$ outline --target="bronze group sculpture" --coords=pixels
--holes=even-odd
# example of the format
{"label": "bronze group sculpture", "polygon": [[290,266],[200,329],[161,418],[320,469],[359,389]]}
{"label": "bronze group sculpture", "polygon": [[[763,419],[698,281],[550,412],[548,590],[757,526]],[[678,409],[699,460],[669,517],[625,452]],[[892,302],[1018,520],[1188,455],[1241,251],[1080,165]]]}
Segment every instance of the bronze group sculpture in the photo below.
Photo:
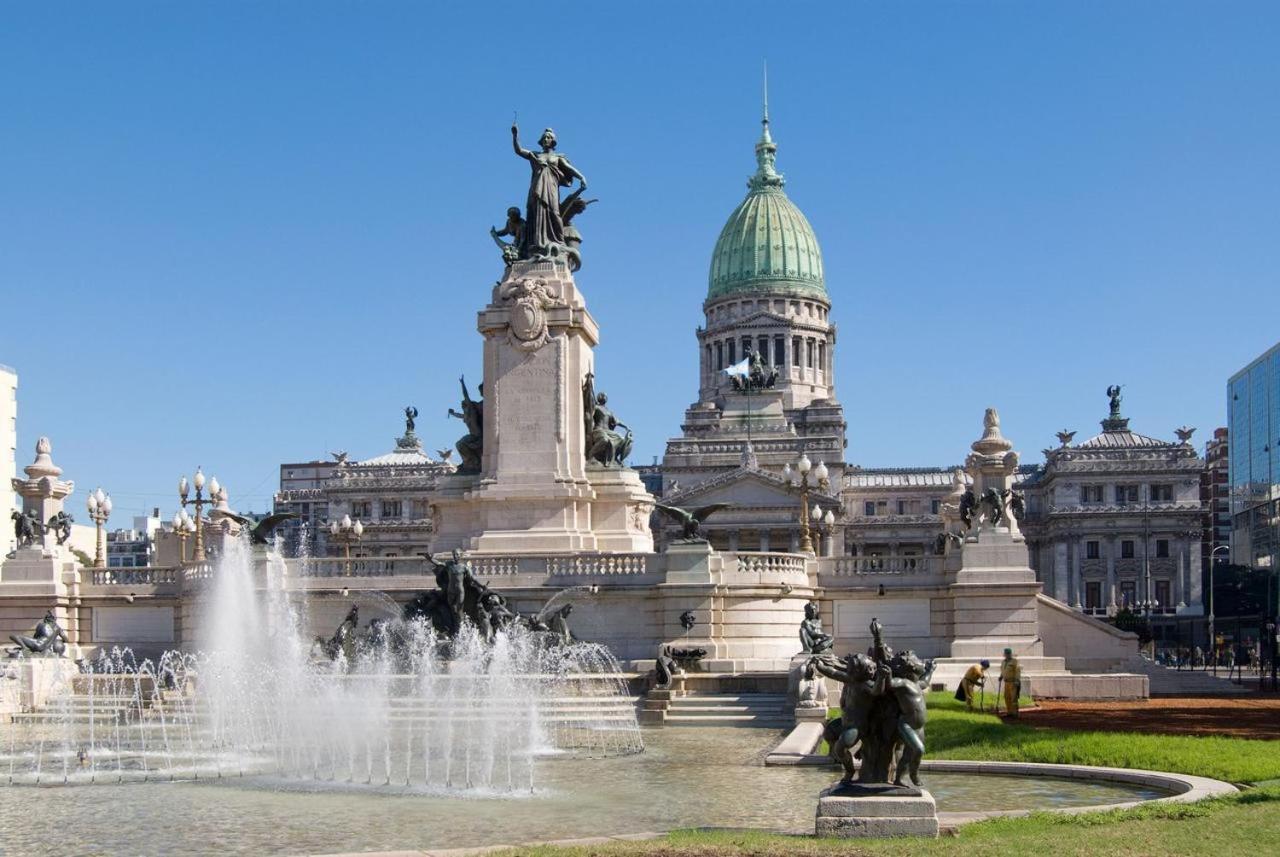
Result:
{"label": "bronze group sculpture", "polygon": [[73,515],[65,511],[60,511],[50,518],[46,524],[44,530],[46,533],[50,532],[55,533],[57,544],[62,545],[70,538],[74,521]]}
{"label": "bronze group sculpture", "polygon": [[14,524],[15,537],[19,548],[30,546],[43,537],[45,530],[38,517],[34,512],[19,512],[15,510],[10,514]]}
{"label": "bronze group sculpture", "polygon": [[[594,462],[604,467],[623,467],[633,445],[632,431],[624,424],[618,421],[613,413],[607,406],[607,396],[602,392],[597,392],[594,387],[594,375],[589,372],[585,376],[582,389],[586,438],[585,450],[588,463]],[[622,429],[626,434],[620,434],[617,429]]]}
{"label": "bronze group sculpture", "polygon": [[919,765],[923,756],[926,718],[925,695],[933,669],[933,661],[923,661],[910,651],[896,654],[883,641],[881,624],[874,618],[871,624],[873,644],[868,654],[856,653],[842,659],[828,653],[810,658],[809,665],[820,673],[842,683],[841,715],[827,722],[824,732],[834,758],[841,764],[845,772],[835,795],[886,794],[919,795]]}
{"label": "bronze group sculpture", "polygon": [[41,621],[37,624],[31,637],[15,634],[9,636],[17,647],[9,650],[9,657],[40,654],[53,657],[62,657],[65,653],[68,639],[64,631],[57,622],[52,610],[49,610]]}
{"label": "bronze group sculpture", "polygon": [[[471,400],[464,376],[459,378],[462,391],[461,411],[448,410],[448,415],[462,420],[467,429],[467,434],[456,442],[456,448],[460,456],[460,463],[456,471],[461,474],[475,474],[480,472],[483,448],[483,399]],[[477,390],[482,398],[484,389],[482,383]]]}
{"label": "bronze group sculpture", "polygon": [[585,178],[570,162],[566,156],[557,152],[557,140],[554,130],[546,128],[539,139],[539,151],[526,150],[520,146],[518,126],[514,123],[511,127],[513,151],[520,157],[528,161],[532,170],[524,220],[517,245],[517,258],[530,260],[561,259],[569,260],[572,240],[581,241],[576,233],[566,236],[566,213],[560,198],[560,187],[570,187],[575,179],[579,182],[578,196],[569,198],[569,218],[585,207],[585,202],[579,209],[575,205],[587,185]]}
{"label": "bronze group sculpture", "polygon": [[809,601],[804,608],[804,619],[801,623],[799,633],[802,646],[802,653],[809,654],[820,654],[831,650],[834,642],[834,638],[824,633],[819,615],[819,605],[815,602]]}
{"label": "bronze group sculpture", "polygon": [[775,387],[779,372],[777,368],[766,365],[762,352],[758,350],[747,350],[748,371],[745,376],[735,375],[730,376],[735,390],[741,392],[756,392]]}

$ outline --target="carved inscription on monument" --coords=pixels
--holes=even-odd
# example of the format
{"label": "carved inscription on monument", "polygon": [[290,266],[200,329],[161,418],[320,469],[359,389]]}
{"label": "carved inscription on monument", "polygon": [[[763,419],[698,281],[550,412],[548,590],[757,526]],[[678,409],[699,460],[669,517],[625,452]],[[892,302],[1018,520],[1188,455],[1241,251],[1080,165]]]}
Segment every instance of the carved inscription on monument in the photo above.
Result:
{"label": "carved inscription on monument", "polygon": [[557,410],[557,370],[554,350],[542,350],[524,359],[514,361],[498,382],[504,402],[499,430],[501,450],[503,454],[554,451],[556,446]]}

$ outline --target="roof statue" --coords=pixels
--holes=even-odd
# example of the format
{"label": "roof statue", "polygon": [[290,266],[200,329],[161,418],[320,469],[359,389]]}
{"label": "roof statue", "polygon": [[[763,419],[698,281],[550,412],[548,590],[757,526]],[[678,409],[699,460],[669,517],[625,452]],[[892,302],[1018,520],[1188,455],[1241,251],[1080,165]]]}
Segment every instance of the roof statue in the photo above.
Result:
{"label": "roof statue", "polygon": [[[593,200],[583,202],[580,198],[587,185],[585,178],[570,162],[566,156],[556,151],[558,141],[554,130],[546,127],[539,139],[539,152],[520,147],[518,126],[513,122],[511,129],[514,153],[530,162],[531,176],[523,223],[514,228],[514,219],[509,208],[507,226],[501,234],[491,229],[491,234],[500,245],[498,234],[513,236],[516,258],[524,260],[564,259],[574,271],[581,265],[576,247],[582,241],[579,233],[567,225],[567,221],[580,212]],[[571,186],[576,178],[579,188],[562,202],[559,188]],[[503,248],[504,259],[508,258],[510,250]]]}
{"label": "roof statue", "polygon": [[1064,430],[1058,431],[1056,436],[1063,448],[1070,444],[1076,433],[1075,431]]}
{"label": "roof statue", "polygon": [[1123,432],[1128,430],[1128,419],[1121,415],[1121,405],[1122,399],[1121,395],[1122,385],[1110,385],[1105,392],[1109,398],[1109,417],[1101,422],[1104,432]]}
{"label": "roof statue", "polygon": [[776,168],[777,146],[771,137],[766,83],[760,136],[755,148],[757,170],[748,181],[748,195],[729,217],[717,241],[712,257],[709,279],[708,300],[737,293],[764,292],[826,298],[821,255],[814,231],[805,217],[784,192],[785,178]]}

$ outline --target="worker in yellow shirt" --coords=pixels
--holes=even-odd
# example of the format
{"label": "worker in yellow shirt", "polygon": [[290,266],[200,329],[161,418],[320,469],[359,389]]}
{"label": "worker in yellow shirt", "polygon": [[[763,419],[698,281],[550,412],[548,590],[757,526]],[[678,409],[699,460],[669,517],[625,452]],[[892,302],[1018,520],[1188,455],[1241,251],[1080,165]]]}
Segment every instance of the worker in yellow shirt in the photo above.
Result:
{"label": "worker in yellow shirt", "polygon": [[968,710],[972,711],[974,702],[979,688],[985,687],[985,672],[991,666],[988,660],[984,659],[970,667],[963,676],[956,698],[964,701]]}
{"label": "worker in yellow shirt", "polygon": [[1005,648],[1003,660],[1000,671],[1000,678],[1002,683],[1007,716],[1013,718],[1018,717],[1018,699],[1021,687],[1021,670],[1019,662],[1014,656],[1011,648]]}

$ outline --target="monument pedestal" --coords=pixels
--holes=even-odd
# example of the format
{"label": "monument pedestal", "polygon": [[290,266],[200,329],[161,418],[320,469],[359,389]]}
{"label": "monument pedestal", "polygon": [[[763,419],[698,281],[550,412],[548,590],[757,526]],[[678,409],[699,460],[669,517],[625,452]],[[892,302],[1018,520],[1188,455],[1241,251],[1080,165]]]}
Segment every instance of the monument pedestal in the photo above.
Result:
{"label": "monument pedestal", "polygon": [[825,790],[819,798],[814,831],[817,836],[847,838],[911,836],[938,837],[939,829],[935,800],[927,790],[916,796],[879,795],[845,796],[838,794],[838,784]]}
{"label": "monument pedestal", "polygon": [[1044,653],[1039,631],[1037,599],[1041,586],[1029,565],[1025,543],[1022,537],[1004,528],[995,527],[981,529],[976,538],[964,543],[961,568],[949,589],[953,600],[954,638],[951,647],[951,657],[978,660],[985,658],[998,663],[1005,647],[1012,648],[1016,656],[1039,656]]}
{"label": "monument pedestal", "polygon": [[593,350],[600,336],[566,264],[558,261],[515,261],[493,290],[491,303],[478,314],[478,330],[484,337],[483,447],[479,474],[457,474],[441,479],[433,516],[436,528],[432,549],[437,553],[457,548],[484,555],[518,555],[592,552],[651,553],[654,545],[648,523],[654,500],[631,468],[587,463],[586,453],[590,432],[584,385],[593,375]]}

